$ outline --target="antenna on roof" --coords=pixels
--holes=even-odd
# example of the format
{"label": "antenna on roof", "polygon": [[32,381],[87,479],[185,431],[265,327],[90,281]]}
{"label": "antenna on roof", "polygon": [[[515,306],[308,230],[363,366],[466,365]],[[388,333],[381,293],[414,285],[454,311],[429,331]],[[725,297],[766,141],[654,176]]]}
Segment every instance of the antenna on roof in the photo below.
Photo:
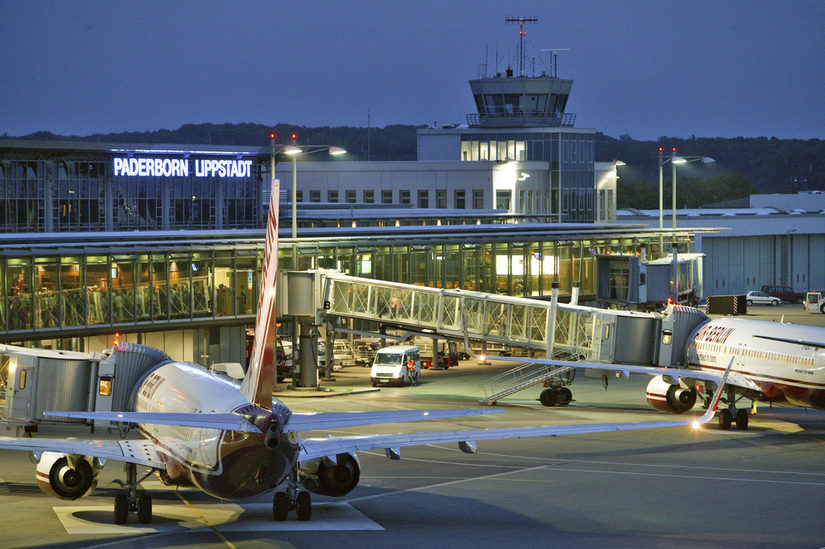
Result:
{"label": "antenna on roof", "polygon": [[557,60],[558,52],[563,51],[570,51],[570,48],[547,48],[540,50],[543,51],[552,52],[552,59],[550,59],[550,75],[557,79]]}
{"label": "antenna on roof", "polygon": [[521,77],[525,76],[524,72],[525,66],[524,38],[527,33],[523,29],[525,23],[538,23],[538,17],[508,17],[504,19],[506,23],[518,23],[520,28],[519,33],[520,37],[519,50],[519,71],[518,76]]}

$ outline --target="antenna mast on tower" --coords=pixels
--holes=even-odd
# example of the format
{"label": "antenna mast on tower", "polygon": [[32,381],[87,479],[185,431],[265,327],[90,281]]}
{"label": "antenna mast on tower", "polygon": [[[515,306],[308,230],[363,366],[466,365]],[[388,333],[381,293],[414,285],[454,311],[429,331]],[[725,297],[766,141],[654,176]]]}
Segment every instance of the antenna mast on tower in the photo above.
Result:
{"label": "antenna mast on tower", "polygon": [[523,29],[525,23],[538,23],[538,17],[508,17],[504,19],[506,23],[518,23],[520,28],[519,33],[520,37],[519,50],[519,69],[518,76],[521,77],[525,76],[524,69],[525,62],[524,39],[527,33]]}

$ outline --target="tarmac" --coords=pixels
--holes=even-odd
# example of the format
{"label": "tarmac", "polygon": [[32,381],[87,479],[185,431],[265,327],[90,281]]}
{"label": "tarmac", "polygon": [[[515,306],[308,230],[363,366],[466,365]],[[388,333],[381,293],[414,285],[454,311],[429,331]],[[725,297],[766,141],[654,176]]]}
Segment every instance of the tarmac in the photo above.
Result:
{"label": "tarmac", "polygon": [[[825,543],[825,412],[763,406],[759,407],[747,431],[719,431],[713,422],[700,430],[676,428],[481,442],[478,455],[462,454],[454,444],[403,448],[401,461],[388,460],[382,452],[359,452],[362,473],[359,485],[342,499],[313,496],[313,519],[307,522],[271,520],[271,494],[240,503],[215,500],[195,490],[173,490],[152,478],[142,485],[153,494],[155,519],[151,525],[112,525],[113,480],[123,476],[117,463],[110,461],[101,473],[97,491],[78,501],[62,501],[42,494],[34,481],[34,466],[24,452],[0,451],[0,499],[6,520],[0,530],[0,547],[305,547],[309,548],[350,547],[509,547],[526,546],[581,547],[824,547]],[[290,390],[280,384],[276,396],[296,412],[478,408],[485,380],[513,365],[496,363],[481,366],[471,359],[447,370],[423,370],[418,386],[371,388],[368,368],[347,368],[320,382],[321,389]],[[606,391],[600,380],[579,375],[571,386],[575,400],[568,407],[546,408],[537,402],[541,387],[534,387],[498,402],[505,414],[340,430],[339,434],[375,434],[416,431],[682,419],[650,409],[645,400],[646,375],[611,381]],[[796,318],[791,305],[750,313],[753,318]],[[87,429],[43,429],[39,436],[90,436]],[[815,314],[799,318],[824,321]],[[99,432],[93,436],[118,436]]]}

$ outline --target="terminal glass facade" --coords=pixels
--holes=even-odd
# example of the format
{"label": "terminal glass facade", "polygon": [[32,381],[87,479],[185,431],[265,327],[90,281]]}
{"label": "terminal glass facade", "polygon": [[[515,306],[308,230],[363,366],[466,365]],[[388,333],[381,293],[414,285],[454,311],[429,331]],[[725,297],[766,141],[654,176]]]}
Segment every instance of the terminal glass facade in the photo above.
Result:
{"label": "terminal glass facade", "polygon": [[[86,253],[80,248],[61,255],[4,255],[0,260],[0,283],[3,297],[0,303],[0,333],[5,341],[34,336],[39,332],[47,333],[80,331],[93,327],[138,327],[161,323],[174,324],[182,321],[225,322],[227,318],[254,320],[263,245],[248,247],[215,247],[180,251],[154,252],[138,249],[105,254]],[[377,242],[373,245],[315,242],[309,247],[299,245],[298,268],[332,268],[351,275],[442,288],[455,288],[529,297],[549,297],[553,282],[559,282],[561,295],[569,294],[574,281],[579,281],[582,295],[595,295],[595,253],[635,253],[643,239],[636,238],[618,239],[590,239],[558,242],[553,240],[464,242],[433,241],[428,244]],[[282,270],[293,269],[291,246],[282,244],[279,261]],[[684,252],[689,247],[686,240],[682,245]],[[649,250],[655,242],[647,241]]]}

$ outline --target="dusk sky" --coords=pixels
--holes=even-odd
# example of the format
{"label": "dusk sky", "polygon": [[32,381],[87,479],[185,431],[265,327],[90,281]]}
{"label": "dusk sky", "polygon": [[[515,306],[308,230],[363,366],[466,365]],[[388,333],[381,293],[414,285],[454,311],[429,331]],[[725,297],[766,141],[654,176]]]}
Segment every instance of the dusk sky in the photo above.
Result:
{"label": "dusk sky", "polygon": [[475,110],[468,84],[488,51],[488,73],[494,73],[497,49],[500,71],[517,62],[518,26],[505,24],[505,16],[538,16],[538,23],[527,26],[528,74],[535,56],[536,73],[547,70],[548,48],[570,48],[559,53],[559,76],[575,80],[567,110],[577,114],[576,125],[617,137],[626,133],[637,139],[654,139],[659,136],[825,138],[825,3],[821,0],[758,1],[748,0],[682,1],[561,0],[528,2],[420,0],[414,2],[378,1],[141,1],[135,2],[89,1],[56,2],[0,0],[0,134],[18,136],[40,130],[72,135],[176,128],[185,123],[223,122],[285,123],[306,126],[366,126],[369,110],[373,126],[465,123],[465,115]]}

